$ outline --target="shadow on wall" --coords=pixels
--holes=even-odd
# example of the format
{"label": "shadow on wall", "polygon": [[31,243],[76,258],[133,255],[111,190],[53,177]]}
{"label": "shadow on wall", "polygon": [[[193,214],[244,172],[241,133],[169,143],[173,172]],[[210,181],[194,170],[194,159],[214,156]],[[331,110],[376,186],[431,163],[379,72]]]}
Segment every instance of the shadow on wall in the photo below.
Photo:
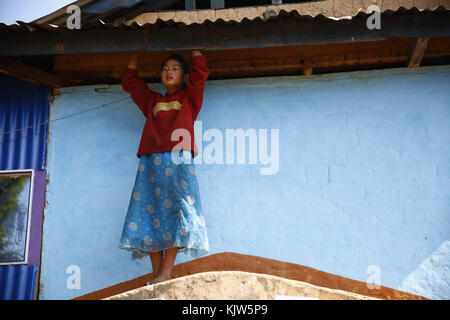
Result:
{"label": "shadow on wall", "polygon": [[421,263],[417,269],[410,273],[398,288],[398,290],[410,292],[433,299],[449,299],[450,287],[450,282],[448,278],[448,270],[450,270],[450,241],[446,240],[436,250]]}

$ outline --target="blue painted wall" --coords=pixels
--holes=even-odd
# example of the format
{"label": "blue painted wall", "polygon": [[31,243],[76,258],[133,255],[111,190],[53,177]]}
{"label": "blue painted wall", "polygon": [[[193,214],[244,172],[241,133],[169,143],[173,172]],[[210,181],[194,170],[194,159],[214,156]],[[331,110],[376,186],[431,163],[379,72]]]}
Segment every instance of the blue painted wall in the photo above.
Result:
{"label": "blue painted wall", "polygon": [[[204,134],[215,128],[223,137],[224,157],[226,153],[226,129],[267,129],[269,151],[275,151],[274,144],[270,144],[270,129],[279,129],[279,166],[275,175],[260,175],[262,166],[259,156],[256,164],[212,164],[196,163],[202,205],[208,229],[211,253],[232,252],[255,255],[299,264],[360,281],[380,281],[382,285],[437,299],[450,298],[449,278],[450,254],[450,65],[412,69],[404,68],[297,77],[293,76],[212,81],[207,81],[204,104],[196,123],[196,140],[205,153],[211,141],[201,141]],[[41,277],[41,299],[66,299],[75,297],[140,276],[151,271],[150,259],[132,262],[130,254],[117,248],[139,161],[136,155],[145,118],[130,99],[110,106],[51,123],[48,165],[50,180],[47,190]],[[120,86],[85,86],[64,89],[51,106],[51,120],[126,96]],[[165,93],[161,84],[148,84],[152,89]],[[175,263],[185,262],[190,259],[180,254]]]}

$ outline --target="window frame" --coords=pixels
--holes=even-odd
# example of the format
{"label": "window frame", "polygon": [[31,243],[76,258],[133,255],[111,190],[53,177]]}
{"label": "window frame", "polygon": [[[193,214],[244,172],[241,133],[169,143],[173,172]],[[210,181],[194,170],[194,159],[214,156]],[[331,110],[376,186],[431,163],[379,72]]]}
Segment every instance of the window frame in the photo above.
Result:
{"label": "window frame", "polygon": [[0,266],[7,265],[26,265],[29,263],[30,247],[32,213],[34,198],[35,169],[17,169],[15,170],[0,170],[0,175],[16,174],[25,173],[29,173],[31,177],[28,198],[28,203],[27,224],[26,229],[27,231],[25,243],[25,247],[24,260],[20,261],[12,262],[8,262],[0,261]]}

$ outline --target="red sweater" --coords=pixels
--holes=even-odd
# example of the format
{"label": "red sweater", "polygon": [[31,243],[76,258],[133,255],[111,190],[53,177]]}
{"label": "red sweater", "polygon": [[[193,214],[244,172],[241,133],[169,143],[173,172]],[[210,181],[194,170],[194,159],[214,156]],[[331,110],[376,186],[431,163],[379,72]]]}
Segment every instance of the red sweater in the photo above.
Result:
{"label": "red sweater", "polygon": [[[179,149],[190,150],[193,154],[193,158],[199,154],[195,143],[194,130],[193,126],[202,105],[205,86],[205,82],[209,75],[209,70],[207,66],[207,59],[202,55],[198,55],[192,58],[191,70],[186,90],[180,89],[174,92],[170,95],[166,92],[165,96],[150,89],[143,80],[139,78],[135,69],[127,68],[122,78],[122,87],[124,91],[128,92],[133,100],[142,112],[146,118],[137,155],[138,158],[142,154],[149,154],[157,152],[172,151],[172,148],[177,145]],[[174,138],[176,141],[171,141],[171,135],[174,130],[179,128],[187,130],[190,136],[186,135],[184,130]]]}

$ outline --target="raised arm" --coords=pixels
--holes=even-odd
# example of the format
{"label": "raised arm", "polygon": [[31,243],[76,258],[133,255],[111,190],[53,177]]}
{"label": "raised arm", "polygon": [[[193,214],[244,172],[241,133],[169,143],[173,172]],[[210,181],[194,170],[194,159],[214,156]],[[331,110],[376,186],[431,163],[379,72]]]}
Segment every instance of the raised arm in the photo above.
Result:
{"label": "raised arm", "polygon": [[155,104],[158,93],[155,92],[150,89],[140,77],[139,79],[137,70],[141,54],[141,52],[135,52],[132,57],[122,77],[121,85],[124,91],[130,93],[131,97],[136,104],[145,116],[147,117],[149,107],[153,106]]}
{"label": "raised arm", "polygon": [[193,107],[193,120],[195,121],[201,108],[203,100],[203,95],[205,87],[205,82],[210,74],[209,70],[207,66],[207,61],[206,57],[202,55],[200,51],[194,50],[192,53],[192,60],[191,69],[187,86],[187,93]]}

